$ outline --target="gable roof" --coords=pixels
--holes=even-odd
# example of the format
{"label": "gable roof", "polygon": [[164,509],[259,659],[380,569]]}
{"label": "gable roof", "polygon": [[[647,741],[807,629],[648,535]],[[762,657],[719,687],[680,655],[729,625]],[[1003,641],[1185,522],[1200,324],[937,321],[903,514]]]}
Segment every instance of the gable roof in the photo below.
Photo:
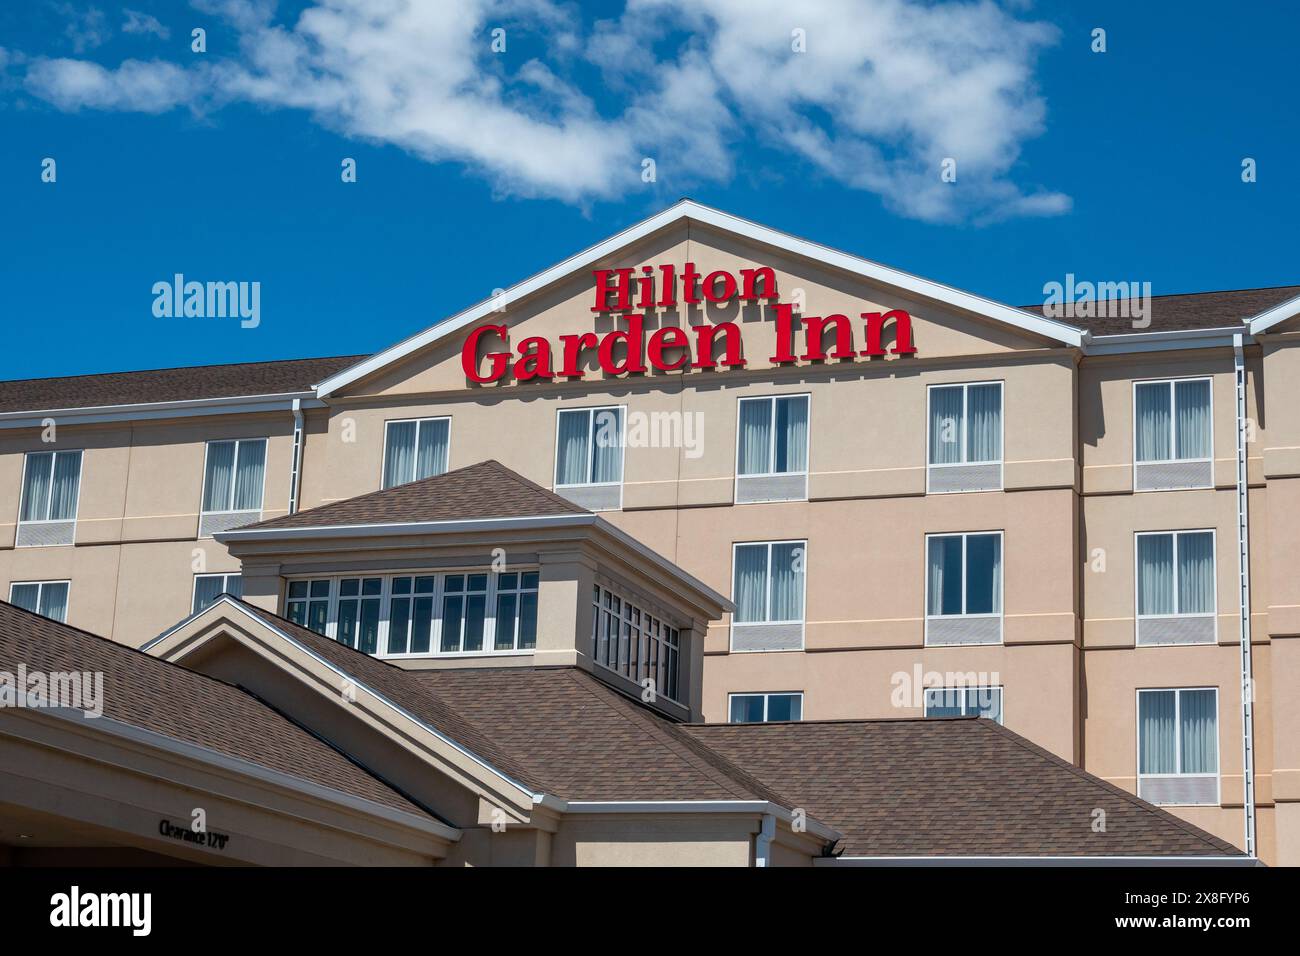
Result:
{"label": "gable roof", "polygon": [[[690,725],[687,732],[761,780],[774,781],[803,807],[844,834],[844,856],[1241,856],[1241,852],[1226,842],[1078,768],[994,722],[978,718],[906,719],[753,724]],[[1094,809],[1105,810],[1105,832],[1094,832]]]}
{"label": "gable roof", "polygon": [[[1244,332],[1243,324],[1251,322],[1250,334],[1260,331],[1251,319],[1287,302],[1293,306],[1292,314],[1300,313],[1300,286],[1276,287],[1162,295],[1152,296],[1150,300],[1149,325],[1135,330],[1129,317],[1133,314],[1134,300],[1103,300],[1110,315],[1090,317],[1072,316],[1069,321],[1085,328],[1095,336],[1143,334],[1210,329],[1233,329]],[[1026,311],[1045,313],[1046,306],[1041,303],[1020,307]]]}
{"label": "gable roof", "polygon": [[1052,339],[1066,345],[1081,347],[1088,333],[1072,325],[1029,312],[785,233],[684,198],[666,209],[473,306],[444,320],[321,381],[316,390],[321,399],[406,357],[574,273],[589,268],[626,247],[681,221],[692,221],[883,284],[972,313],[1003,324]]}
{"label": "gable roof", "polygon": [[489,460],[434,476],[241,527],[239,532],[303,528],[341,527],[555,516],[588,515],[593,513],[527,479],[495,460]]}
{"label": "gable roof", "polygon": [[13,674],[24,664],[28,673],[84,672],[103,673],[102,716],[138,728],[315,783],[335,791],[427,818],[427,812],[243,689],[92,634],[0,601],[0,670]]}

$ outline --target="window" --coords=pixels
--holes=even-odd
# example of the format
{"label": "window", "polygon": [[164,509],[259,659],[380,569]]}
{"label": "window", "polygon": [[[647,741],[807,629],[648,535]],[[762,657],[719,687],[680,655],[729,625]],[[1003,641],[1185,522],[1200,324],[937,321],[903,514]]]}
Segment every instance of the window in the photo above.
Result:
{"label": "window", "polygon": [[736,503],[805,499],[807,495],[809,395],[739,399],[738,404],[737,472]]}
{"label": "window", "polygon": [[25,457],[16,545],[23,546],[61,545],[73,543],[82,465],[82,451],[30,452]]}
{"label": "window", "polygon": [[196,613],[213,604],[222,593],[230,594],[235,597],[242,597],[242,578],[237,572],[230,574],[205,574],[195,575],[192,602],[192,613]]}
{"label": "window", "polygon": [[999,724],[1003,722],[1001,687],[956,687],[952,688],[933,688],[925,690],[924,707],[925,717],[978,716],[993,720]]}
{"label": "window", "polygon": [[259,512],[262,507],[267,439],[244,439],[209,442],[207,446],[202,503],[202,513]]}
{"label": "window", "polygon": [[594,510],[612,510],[621,507],[621,493],[623,474],[624,410],[621,406],[584,409],[563,409],[558,412],[555,489],[577,503]]}
{"label": "window", "polygon": [[1138,757],[1139,795],[1153,802],[1169,804],[1215,804],[1219,802],[1218,775],[1217,688],[1190,688],[1186,689],[1143,689],[1138,691]]}
{"label": "window", "polygon": [[448,468],[450,419],[443,417],[417,420],[388,421],[386,427],[382,487],[387,488],[444,473]]}
{"label": "window", "polygon": [[730,713],[729,722],[734,723],[753,723],[783,721],[798,721],[802,719],[803,693],[756,693],[752,694],[730,694]]}
{"label": "window", "polygon": [[927,535],[926,635],[927,643],[995,643],[1001,640],[1002,590],[1002,532]]}
{"label": "window", "polygon": [[1212,403],[1210,378],[1135,382],[1134,392],[1135,490],[1147,490],[1212,486]]}
{"label": "window", "polygon": [[1213,642],[1216,637],[1215,536],[1212,530],[1136,534],[1138,644]]}
{"label": "window", "polygon": [[414,656],[530,650],[536,645],[539,575],[535,570],[494,574],[483,573],[407,574],[376,576],[354,576],[289,580],[285,600],[285,617],[298,624],[364,652],[384,656]]}
{"label": "window", "polygon": [[42,582],[15,582],[10,585],[10,603],[30,611],[60,622],[66,622],[66,618],[70,583],[66,581],[46,581]]}
{"label": "window", "polygon": [[592,643],[594,660],[599,665],[644,686],[644,681],[651,680],[656,694],[674,701],[680,700],[679,689],[680,631],[659,616],[597,584],[593,590],[593,626]]}
{"label": "window", "polygon": [[1003,385],[999,382],[929,386],[928,448],[927,489],[930,493],[994,490],[1002,488]]}
{"label": "window", "polygon": [[786,541],[736,544],[733,553],[733,600],[737,607],[732,619],[732,650],[786,650],[802,648],[805,586],[806,541]]}

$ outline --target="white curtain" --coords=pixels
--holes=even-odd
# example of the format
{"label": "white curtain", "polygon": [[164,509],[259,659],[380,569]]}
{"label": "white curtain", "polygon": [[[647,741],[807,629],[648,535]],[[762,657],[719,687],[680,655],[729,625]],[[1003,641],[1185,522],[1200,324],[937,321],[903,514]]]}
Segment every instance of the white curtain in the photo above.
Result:
{"label": "white curtain", "polygon": [[966,602],[965,613],[972,614],[1001,613],[1001,539],[999,535],[968,535],[966,541]]}
{"label": "white curtain", "polygon": [[807,471],[808,396],[797,396],[777,399],[775,412],[776,424],[775,434],[776,439],[774,471],[778,473],[798,473]]}
{"label": "white curtain", "polygon": [[606,409],[595,412],[593,418],[593,435],[594,451],[591,481],[597,483],[618,482],[622,480],[622,446],[623,440],[622,409]]}
{"label": "white curtain", "polygon": [[1179,459],[1209,458],[1210,454],[1211,433],[1210,420],[1210,383],[1206,380],[1180,381],[1174,384],[1176,417],[1175,440],[1176,444],[1175,457]]}
{"label": "white curtain", "polygon": [[925,707],[924,712],[926,717],[954,717],[963,715],[961,691],[955,688],[934,688],[925,690]]}
{"label": "white curtain", "polygon": [[1180,690],[1179,713],[1181,737],[1181,773],[1217,773],[1217,708],[1215,691],[1208,689]]}
{"label": "white curtain", "polygon": [[803,617],[803,593],[805,546],[801,543],[773,544],[771,558],[771,621],[801,621]]}
{"label": "white curtain", "polygon": [[35,583],[13,584],[10,590],[10,602],[19,607],[34,613],[39,613],[39,597],[40,585]]}
{"label": "white curtain", "polygon": [[72,520],[76,515],[82,452],[60,452],[55,455],[51,493],[50,520]]}
{"label": "white curtain", "polygon": [[1213,536],[1210,532],[1181,533],[1178,537],[1178,613],[1211,613],[1214,608],[1214,586],[1215,582]]}
{"label": "white curtain", "polygon": [[984,717],[1002,723],[1002,689],[995,687],[970,688],[966,692],[966,714]]}
{"label": "white curtain", "polygon": [[240,441],[238,450],[233,509],[239,511],[261,510],[262,505],[266,444],[265,440]]}
{"label": "white curtain", "polygon": [[1138,701],[1139,739],[1139,773],[1177,773],[1175,746],[1175,691],[1140,691]]}
{"label": "white curtain", "polygon": [[966,460],[970,462],[995,462],[1001,460],[1002,410],[1002,388],[1000,384],[970,385],[967,390],[967,410],[968,414],[967,433],[968,448]]}
{"label": "white curtain", "polygon": [[930,464],[959,463],[962,459],[963,388],[959,386],[929,388],[930,414]]}
{"label": "white curtain", "polygon": [[1139,535],[1137,549],[1138,571],[1138,613],[1144,615],[1166,615],[1175,613],[1173,578],[1174,569],[1173,550],[1173,536],[1169,534]]}
{"label": "white curtain", "polygon": [[415,479],[421,479],[443,474],[447,469],[448,456],[449,420],[445,419],[423,421],[419,423],[419,444],[416,464]]}
{"label": "white curtain", "polygon": [[197,612],[211,605],[222,592],[224,583],[224,576],[203,576],[196,577],[192,612]]}
{"label": "white curtain", "polygon": [[206,464],[204,492],[202,507],[205,512],[230,510],[231,493],[234,477],[236,446],[234,441],[209,442]]}
{"label": "white curtain", "polygon": [[69,585],[66,581],[57,583],[47,583],[42,586],[39,613],[54,620],[64,622],[66,618]]}
{"label": "white curtain", "polygon": [[43,520],[47,518],[54,453],[45,452],[27,454],[20,519],[24,521]]}
{"label": "white curtain", "polygon": [[763,400],[743,401],[739,403],[739,474],[744,475],[766,474],[770,468],[769,455],[771,436],[771,399]]}
{"label": "white curtain", "polygon": [[1137,461],[1142,462],[1167,460],[1171,458],[1170,437],[1170,387],[1168,383],[1141,383],[1135,387],[1136,442]]}
{"label": "white curtain", "polygon": [[733,588],[733,598],[737,606],[735,620],[740,623],[764,622],[767,618],[766,609],[768,550],[765,544],[737,546],[735,554],[735,564]]}
{"label": "white curtain", "polygon": [[415,472],[415,448],[418,423],[413,421],[388,422],[383,479],[384,488],[394,487],[412,480]]}
{"label": "white curtain", "polygon": [[961,593],[961,538],[957,536],[941,536],[929,538],[927,605],[927,613],[931,615],[962,614]]}
{"label": "white curtain", "polygon": [[556,484],[561,486],[588,483],[588,442],[590,435],[591,412],[587,410],[566,410],[559,413]]}

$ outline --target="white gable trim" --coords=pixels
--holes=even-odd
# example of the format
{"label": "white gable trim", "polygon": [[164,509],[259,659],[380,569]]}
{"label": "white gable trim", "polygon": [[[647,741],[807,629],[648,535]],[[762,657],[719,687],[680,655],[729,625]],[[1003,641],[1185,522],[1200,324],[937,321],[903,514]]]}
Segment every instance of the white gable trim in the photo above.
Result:
{"label": "white gable trim", "polygon": [[1257,335],[1270,329],[1300,314],[1300,296],[1296,296],[1273,307],[1248,320],[1250,335]]}
{"label": "white gable trim", "polygon": [[1084,330],[1006,305],[769,228],[685,199],[665,210],[488,299],[370,357],[322,381],[316,387],[317,398],[323,398],[446,337],[581,269],[587,268],[626,247],[678,221],[688,219],[899,289],[1076,347],[1082,347],[1089,335]]}

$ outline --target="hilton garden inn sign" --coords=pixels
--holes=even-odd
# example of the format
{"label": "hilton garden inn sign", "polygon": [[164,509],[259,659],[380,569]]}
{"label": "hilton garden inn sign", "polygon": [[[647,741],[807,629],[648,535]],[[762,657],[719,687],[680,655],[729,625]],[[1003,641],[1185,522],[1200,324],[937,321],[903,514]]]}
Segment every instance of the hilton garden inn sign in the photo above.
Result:
{"label": "hilton garden inn sign", "polygon": [[[914,355],[910,314],[901,310],[859,313],[861,340],[854,333],[855,322],[846,313],[796,317],[794,304],[781,302],[773,268],[742,269],[738,275],[722,270],[702,275],[687,261],[679,277],[675,264],[594,270],[595,286],[593,313],[621,316],[627,327],[600,335],[593,331],[559,336],[558,346],[543,336],[524,337],[511,352],[506,325],[483,324],[469,332],[462,349],[462,367],[470,382],[495,384],[510,375],[517,381],[584,378],[586,359],[594,356],[605,375],[621,375],[690,369],[745,367],[742,327],[732,320],[688,326],[665,325],[647,335],[646,318],[660,310],[672,310],[681,305],[725,305],[734,302],[772,306],[776,338],[772,364],[882,357],[887,354],[883,338],[886,327],[893,324],[894,342],[888,354]],[[719,341],[722,352],[715,358]]]}

